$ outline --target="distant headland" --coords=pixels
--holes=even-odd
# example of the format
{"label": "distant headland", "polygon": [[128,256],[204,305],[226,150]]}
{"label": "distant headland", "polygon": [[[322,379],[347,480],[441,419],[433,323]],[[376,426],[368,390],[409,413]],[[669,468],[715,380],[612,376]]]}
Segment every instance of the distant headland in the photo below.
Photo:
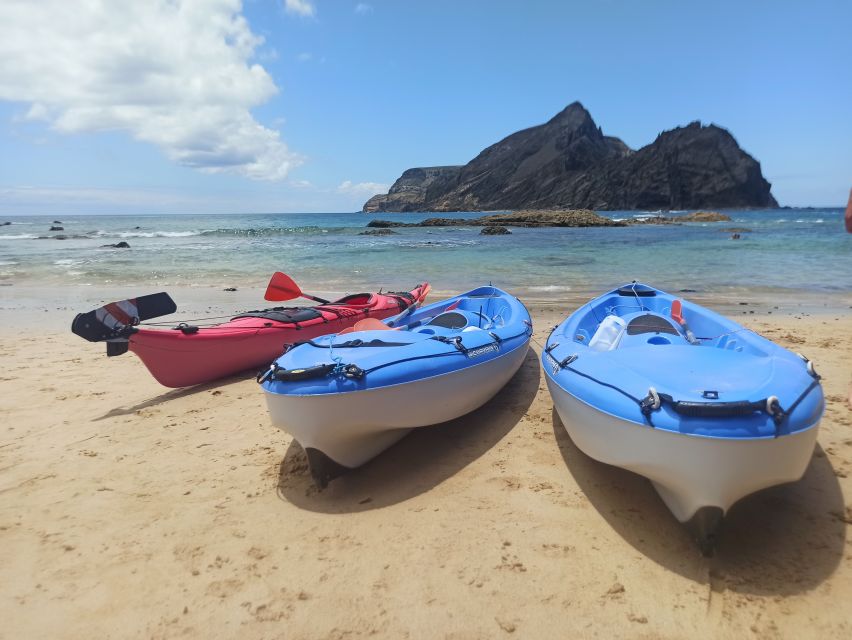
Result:
{"label": "distant headland", "polygon": [[653,143],[634,151],[618,138],[604,135],[584,106],[575,101],[546,123],[513,133],[485,150],[467,164],[407,169],[385,194],[374,196],[364,204],[363,212],[550,210],[557,209],[628,210],[671,210],[721,208],[778,208],[778,204],[770,192],[771,184],[763,177],[759,162],[742,150],[730,132],[715,125],[704,126],[697,122],[661,133]]}

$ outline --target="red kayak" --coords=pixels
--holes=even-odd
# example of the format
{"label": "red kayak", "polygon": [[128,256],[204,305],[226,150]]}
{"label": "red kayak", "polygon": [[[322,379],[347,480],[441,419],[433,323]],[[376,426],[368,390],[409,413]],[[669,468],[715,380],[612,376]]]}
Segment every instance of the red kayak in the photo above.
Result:
{"label": "red kayak", "polygon": [[72,324],[72,332],[90,341],[107,341],[107,356],[121,355],[129,350],[140,358],[157,381],[168,387],[183,387],[207,382],[245,370],[263,367],[282,354],[288,345],[344,330],[367,318],[384,319],[418,307],[425,299],[430,289],[429,283],[420,284],[409,292],[363,293],[349,295],[332,302],[302,294],[287,276],[276,274],[267,291],[267,299],[291,299],[299,296],[279,297],[270,296],[277,275],[287,279],[301,296],[319,301],[320,305],[308,307],[278,307],[241,313],[228,321],[212,326],[199,326],[185,323],[169,328],[151,328],[138,325],[142,321],[175,312],[177,306],[165,292],[109,304],[85,314],[78,314]]}

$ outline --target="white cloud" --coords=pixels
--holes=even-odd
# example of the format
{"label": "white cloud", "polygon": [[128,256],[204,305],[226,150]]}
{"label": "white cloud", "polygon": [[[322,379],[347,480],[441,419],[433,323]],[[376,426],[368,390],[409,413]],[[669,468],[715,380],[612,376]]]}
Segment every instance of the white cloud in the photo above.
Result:
{"label": "white cloud", "polygon": [[372,13],[374,9],[372,5],[365,3],[358,3],[355,7],[355,13],[361,14],[363,15],[367,14]]}
{"label": "white cloud", "polygon": [[311,60],[312,60],[313,56],[311,53],[307,52],[302,52],[297,55],[296,58],[299,62],[307,62]]}
{"label": "white cloud", "polygon": [[385,193],[389,190],[390,186],[386,184],[373,182],[368,182],[354,183],[350,180],[346,180],[337,187],[338,192],[350,195],[373,195],[381,193]]}
{"label": "white cloud", "polygon": [[56,132],[75,133],[112,130],[127,131],[133,138],[156,145],[174,162],[206,172],[228,172],[260,180],[280,180],[302,159],[289,150],[276,131],[265,127],[253,119],[250,109],[269,100],[279,90],[262,66],[252,62],[256,48],[264,41],[253,33],[241,12],[241,0],[161,0],[153,2],[70,2],[66,0],[2,1],[0,9],[0,100],[28,103],[27,119],[46,121]]}
{"label": "white cloud", "polygon": [[315,8],[313,4],[310,0],[285,0],[284,4],[286,12],[306,17],[313,17],[315,14]]}

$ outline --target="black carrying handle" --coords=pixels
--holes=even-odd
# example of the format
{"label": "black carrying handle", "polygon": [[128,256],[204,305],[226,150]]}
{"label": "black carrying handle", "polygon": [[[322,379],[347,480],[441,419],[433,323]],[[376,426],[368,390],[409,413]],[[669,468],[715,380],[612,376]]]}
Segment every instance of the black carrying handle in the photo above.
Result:
{"label": "black carrying handle", "polygon": [[342,373],[344,377],[353,380],[359,380],[364,377],[365,371],[356,365],[352,364],[345,365],[331,364],[323,364],[306,368],[286,369],[280,368],[273,364],[270,368],[262,371],[257,376],[256,381],[261,384],[269,380],[288,382],[299,381],[323,377],[336,372]]}
{"label": "black carrying handle", "polygon": [[767,406],[767,400],[755,402],[744,401],[722,402],[707,402],[675,401],[670,398],[660,394],[660,398],[665,401],[677,414],[694,417],[725,417],[742,416],[765,411]]}
{"label": "black carrying handle", "polygon": [[314,378],[323,377],[331,373],[335,368],[336,364],[323,364],[312,367],[292,369],[274,369],[269,377],[274,380],[283,381],[297,381],[310,379]]}

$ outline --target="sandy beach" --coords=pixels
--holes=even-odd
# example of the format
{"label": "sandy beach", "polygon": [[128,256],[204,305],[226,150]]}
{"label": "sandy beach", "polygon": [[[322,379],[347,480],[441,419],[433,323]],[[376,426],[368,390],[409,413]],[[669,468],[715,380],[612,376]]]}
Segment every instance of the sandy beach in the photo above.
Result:
{"label": "sandy beach", "polygon": [[[60,311],[17,316],[11,303],[2,310],[0,427],[0,638],[162,638],[185,637],[282,638],[536,638],[540,637],[733,638],[843,638],[852,636],[852,558],[847,529],[852,519],[852,409],[847,400],[852,382],[852,318],[847,307],[810,313],[764,307],[734,317],[765,336],[814,360],[822,377],[828,405],[812,461],[802,481],[766,490],[743,500],[730,511],[717,556],[705,559],[644,478],[591,460],[572,444],[555,414],[537,360],[549,329],[577,305],[531,303],[536,340],[521,371],[497,397],[475,413],[441,426],[418,430],[364,467],[319,491],[312,486],[302,449],[269,423],[263,395],[250,374],[182,391],[160,387],[133,355],[107,359],[102,344],[87,344],[66,330],[81,294],[65,291]],[[21,319],[38,317],[51,319],[36,326]]]}

